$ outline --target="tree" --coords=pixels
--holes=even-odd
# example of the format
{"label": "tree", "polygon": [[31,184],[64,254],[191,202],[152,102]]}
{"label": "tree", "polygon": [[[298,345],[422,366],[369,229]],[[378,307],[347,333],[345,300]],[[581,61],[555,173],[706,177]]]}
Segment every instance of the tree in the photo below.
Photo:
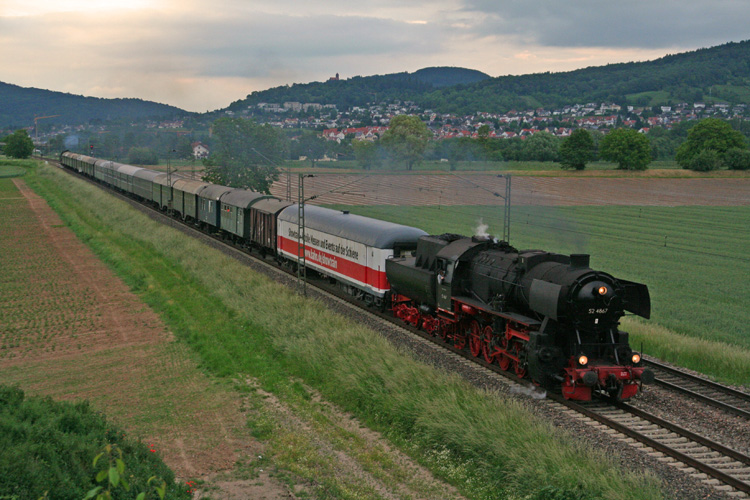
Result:
{"label": "tree", "polygon": [[600,143],[600,157],[605,160],[618,163],[618,169],[629,170],[645,170],[651,161],[651,150],[649,140],[642,134],[632,129],[624,129],[620,128],[612,131],[603,137]]}
{"label": "tree", "polygon": [[158,164],[158,155],[151,148],[145,147],[134,147],[129,150],[128,157],[128,162],[134,165],[154,165]]}
{"label": "tree", "polygon": [[556,161],[558,158],[559,144],[559,139],[550,133],[546,132],[538,132],[524,139],[521,148],[521,159],[527,161]]}
{"label": "tree", "polygon": [[408,115],[399,115],[392,118],[388,129],[380,140],[382,146],[386,151],[396,161],[404,162],[408,170],[411,170],[414,165],[422,159],[429,140],[433,135],[419,117]]}
{"label": "tree", "polygon": [[704,150],[712,150],[716,152],[723,163],[726,152],[734,148],[747,149],[747,144],[742,133],[733,129],[728,122],[714,118],[707,118],[699,122],[688,131],[686,141],[678,148],[675,159],[683,168],[691,169],[692,160]]}
{"label": "tree", "polygon": [[297,156],[306,156],[311,162],[311,167],[315,168],[315,162],[321,159],[325,155],[327,147],[327,141],[315,132],[305,131],[298,140],[296,150]]}
{"label": "tree", "polygon": [[563,140],[559,149],[560,162],[563,169],[570,169],[581,170],[585,169],[586,163],[592,160],[594,156],[595,148],[594,140],[588,130],[580,128],[573,131],[570,136]]}
{"label": "tree", "polygon": [[728,168],[732,170],[746,170],[750,169],[750,150],[739,148],[733,148],[726,151],[724,161]]}
{"label": "tree", "polygon": [[355,140],[351,143],[357,163],[365,170],[369,170],[375,167],[379,167],[381,163],[381,157],[379,149],[375,143],[364,140]]}
{"label": "tree", "polygon": [[280,131],[268,125],[260,125],[253,121],[240,118],[220,118],[214,122],[213,129],[215,140],[210,157],[205,161],[206,171],[204,179],[208,182],[249,189],[269,194],[271,184],[278,178],[278,164],[282,158],[287,158],[289,149],[289,141]]}
{"label": "tree", "polygon": [[718,152],[712,149],[704,149],[690,159],[690,160],[686,167],[691,170],[702,172],[705,172],[719,169],[723,163]]}
{"label": "tree", "polygon": [[20,129],[5,138],[4,154],[12,158],[17,158],[22,159],[30,157],[34,150],[34,145],[32,140],[25,129]]}

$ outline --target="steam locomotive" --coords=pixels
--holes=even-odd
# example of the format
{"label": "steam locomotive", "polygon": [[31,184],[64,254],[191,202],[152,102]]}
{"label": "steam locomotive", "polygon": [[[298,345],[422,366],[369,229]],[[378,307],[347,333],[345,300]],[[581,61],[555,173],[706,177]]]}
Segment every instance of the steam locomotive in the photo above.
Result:
{"label": "steam locomotive", "polygon": [[654,374],[642,366],[641,356],[629,347],[628,333],[618,330],[619,321],[626,311],[645,318],[650,318],[650,297],[646,285],[623,280],[589,267],[589,255],[577,254],[568,256],[537,250],[519,251],[507,243],[486,238],[445,234],[419,237],[415,256],[393,258],[386,261],[386,274],[390,284],[394,315],[463,349],[467,344],[472,354],[533,381],[550,389],[560,388],[565,398],[577,400],[590,400],[594,391],[602,392],[617,400],[624,400],[636,395],[641,383],[652,383]]}
{"label": "steam locomotive", "polygon": [[650,300],[647,286],[623,280],[590,268],[588,255],[562,255],[536,250],[518,251],[506,242],[449,234],[429,235],[420,229],[315,206],[306,206],[304,244],[301,240],[298,205],[259,193],[220,185],[64,151],[60,157],[61,165],[193,224],[293,268],[304,253],[307,267],[336,282],[341,289],[370,305],[391,310],[395,316],[440,338],[487,360],[552,390],[561,390],[566,399],[589,400],[595,390],[622,401],[637,394],[640,384],[653,381],[653,373],[641,365],[640,355],[629,348],[628,335],[617,328],[626,311],[648,319],[650,315]]}

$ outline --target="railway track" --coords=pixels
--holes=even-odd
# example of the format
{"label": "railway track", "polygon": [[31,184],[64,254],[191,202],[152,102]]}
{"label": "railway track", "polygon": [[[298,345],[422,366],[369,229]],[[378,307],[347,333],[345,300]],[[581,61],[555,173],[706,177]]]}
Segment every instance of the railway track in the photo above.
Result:
{"label": "railway track", "polygon": [[[655,458],[681,470],[695,479],[738,498],[750,498],[750,457],[627,404],[595,401],[586,404],[565,400],[561,395],[546,393],[547,404],[556,406],[561,413],[573,416],[599,430],[617,437],[642,450]],[[463,364],[468,364],[508,386],[518,388],[525,392],[533,391],[544,392],[529,382],[518,378],[514,374],[501,370],[498,365],[486,363],[482,357],[473,357],[468,351],[456,349],[452,344],[407,325],[397,318],[364,306],[356,299],[343,293],[323,279],[310,279],[309,284],[315,287],[315,291],[356,310],[358,314],[365,314],[385,322],[433,349],[437,349]],[[177,223],[185,233],[211,238],[214,244],[224,248],[225,253],[239,255],[288,280],[294,279],[292,273],[247,250],[236,246],[137,201],[109,187],[94,183],[116,196],[167,224]],[[63,169],[67,172],[93,183],[91,179]]]}
{"label": "railway track", "polygon": [[646,359],[645,362],[653,369],[656,376],[655,383],[668,389],[688,396],[703,403],[744,418],[750,420],[750,394],[736,390],[701,377],[696,376],[666,365],[654,360]]}

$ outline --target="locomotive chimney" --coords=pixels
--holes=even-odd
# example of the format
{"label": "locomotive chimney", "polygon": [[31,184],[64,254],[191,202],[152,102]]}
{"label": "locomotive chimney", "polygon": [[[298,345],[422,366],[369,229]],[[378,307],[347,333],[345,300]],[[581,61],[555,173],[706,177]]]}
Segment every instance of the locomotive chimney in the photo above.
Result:
{"label": "locomotive chimney", "polygon": [[590,259],[590,254],[570,254],[570,266],[572,269],[581,268],[585,268],[589,267]]}

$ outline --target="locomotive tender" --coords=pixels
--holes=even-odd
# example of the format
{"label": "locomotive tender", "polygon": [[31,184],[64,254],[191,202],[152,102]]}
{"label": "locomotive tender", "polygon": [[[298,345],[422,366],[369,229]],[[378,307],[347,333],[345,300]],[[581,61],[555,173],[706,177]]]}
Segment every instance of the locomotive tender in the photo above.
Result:
{"label": "locomotive tender", "polygon": [[[419,229],[315,206],[305,208],[305,265],[339,284],[342,289],[372,305],[390,308],[395,316],[462,349],[468,346],[472,354],[552,390],[560,390],[567,399],[589,400],[596,390],[621,401],[636,395],[641,383],[653,382],[653,373],[642,366],[640,354],[630,350],[627,333],[619,330],[619,319],[627,312],[646,318],[650,317],[650,299],[646,285],[630,282],[590,268],[588,255],[576,254],[568,256],[537,250],[517,250],[507,243],[480,237],[470,238],[452,234],[431,236]],[[166,211],[168,207],[178,216],[290,266],[295,266],[300,249],[297,242],[297,205],[261,193],[221,186],[65,151],[60,158],[63,165]]]}

